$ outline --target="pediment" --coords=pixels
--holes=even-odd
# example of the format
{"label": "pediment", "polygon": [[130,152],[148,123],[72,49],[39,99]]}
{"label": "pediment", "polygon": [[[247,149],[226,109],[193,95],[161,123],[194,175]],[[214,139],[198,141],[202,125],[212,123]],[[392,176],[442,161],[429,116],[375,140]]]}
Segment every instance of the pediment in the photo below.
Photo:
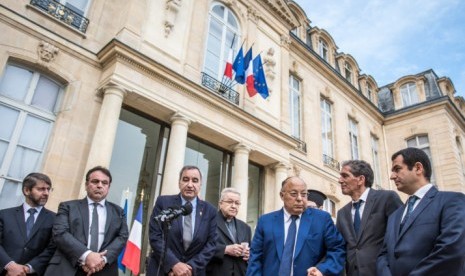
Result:
{"label": "pediment", "polygon": [[290,25],[291,29],[293,29],[299,26],[300,26],[300,24],[297,19],[289,8],[286,0],[259,0],[259,3],[260,2],[270,10],[276,14],[283,20]]}

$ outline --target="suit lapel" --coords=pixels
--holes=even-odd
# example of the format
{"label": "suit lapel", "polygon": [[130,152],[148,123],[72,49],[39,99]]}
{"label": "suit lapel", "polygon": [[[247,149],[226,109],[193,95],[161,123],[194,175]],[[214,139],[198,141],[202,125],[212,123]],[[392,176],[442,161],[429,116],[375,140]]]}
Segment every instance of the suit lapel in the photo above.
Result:
{"label": "suit lapel", "polygon": [[[227,228],[226,223],[221,213],[219,212],[217,215],[217,225],[220,230],[223,234],[228,239],[230,244],[233,244],[234,242]],[[237,225],[236,226],[237,228]]]}
{"label": "suit lapel", "polygon": [[[403,237],[402,236],[415,221],[417,218],[432,201],[438,191],[435,187],[432,187],[425,195],[421,200],[414,210],[412,212],[410,216],[409,220],[406,221],[399,235],[399,238]],[[400,227],[400,223],[399,221],[399,225]]]}
{"label": "suit lapel", "polygon": [[197,203],[195,217],[195,226],[193,236],[193,241],[200,232],[199,230],[200,230],[201,221],[203,216],[203,211],[205,203],[198,198],[197,199]]}
{"label": "suit lapel", "polygon": [[[378,195],[375,190],[371,189],[370,190],[368,194],[366,203],[364,207],[364,212],[363,210],[362,216],[361,223],[358,235],[356,235],[356,239],[358,243],[366,226],[368,218],[369,218],[373,208],[375,202]],[[355,235],[355,231],[354,229],[354,233]]]}
{"label": "suit lapel", "polygon": [[311,227],[313,219],[312,212],[314,211],[311,209],[307,209],[307,211],[304,211],[301,216],[301,220],[299,226],[297,237],[297,241],[295,246],[294,255],[294,259],[298,256],[300,251],[302,248],[306,238],[308,235],[309,230]]}
{"label": "suit lapel", "polygon": [[281,210],[275,213],[273,220],[272,225],[274,236],[275,244],[278,255],[279,260],[281,260],[284,247],[284,213],[282,208]]}
{"label": "suit lapel", "polygon": [[30,240],[40,228],[42,223],[46,220],[46,218],[48,210],[43,207],[38,216],[35,222],[28,238],[28,240]]}
{"label": "suit lapel", "polygon": [[342,224],[341,228],[345,229],[349,232],[351,240],[354,242],[352,243],[356,243],[357,239],[354,228],[353,223],[351,211],[352,207],[352,203],[350,203],[343,207],[342,216],[341,220]]}
{"label": "suit lapel", "polygon": [[18,226],[18,228],[25,241],[27,240],[26,229],[25,217],[24,214],[23,205],[19,205],[15,210],[14,214],[15,220]]}
{"label": "suit lapel", "polygon": [[78,209],[82,218],[83,222],[83,228],[84,237],[86,241],[86,245],[88,243],[89,229],[89,208],[87,200],[87,198],[85,198],[78,202]]}

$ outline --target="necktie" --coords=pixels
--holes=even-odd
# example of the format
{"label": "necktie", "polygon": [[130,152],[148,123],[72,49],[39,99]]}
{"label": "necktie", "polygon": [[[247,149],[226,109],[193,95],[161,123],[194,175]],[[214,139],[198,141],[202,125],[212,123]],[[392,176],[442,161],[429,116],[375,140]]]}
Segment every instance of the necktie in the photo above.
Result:
{"label": "necktie", "polygon": [[94,206],[92,214],[92,221],[90,229],[90,247],[89,249],[94,252],[98,252],[98,244],[99,228],[99,224],[98,219],[99,221],[98,215],[97,208],[99,205],[99,203],[92,203]]}
{"label": "necktie", "polygon": [[30,208],[27,212],[30,214],[27,220],[26,221],[26,232],[28,238],[29,236],[34,224],[34,214],[38,211],[34,208]]}
{"label": "necktie", "polygon": [[409,218],[413,210],[413,207],[415,203],[418,198],[417,196],[413,195],[411,196],[410,196],[407,202],[407,211],[400,225],[400,231],[401,231],[405,223]]}
{"label": "necktie", "polygon": [[184,249],[187,250],[187,249],[190,245],[192,241],[192,218],[191,214],[184,216],[183,227],[183,241]]}
{"label": "necktie", "polygon": [[283,250],[281,263],[279,269],[279,276],[287,276],[291,274],[291,270],[293,261],[294,246],[296,237],[296,219],[299,217],[296,215],[292,215],[291,217],[292,221],[288,229],[288,232],[284,247],[284,250]]}
{"label": "necktie", "polygon": [[353,221],[355,233],[358,234],[360,227],[361,220],[360,215],[360,208],[363,201],[364,200],[360,200],[354,203],[353,204],[354,210],[355,208],[354,221]]}

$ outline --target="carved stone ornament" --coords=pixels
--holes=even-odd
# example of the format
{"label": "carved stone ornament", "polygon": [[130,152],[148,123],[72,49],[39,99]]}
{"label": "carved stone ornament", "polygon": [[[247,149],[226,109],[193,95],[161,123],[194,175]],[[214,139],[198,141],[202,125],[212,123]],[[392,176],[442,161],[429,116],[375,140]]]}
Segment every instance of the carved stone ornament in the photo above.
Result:
{"label": "carved stone ornament", "polygon": [[331,182],[329,186],[329,187],[331,194],[335,194],[336,192],[336,185],[335,184]]}
{"label": "carved stone ornament", "polygon": [[164,25],[165,37],[169,37],[168,36],[171,32],[174,26],[177,15],[182,4],[182,0],[166,0],[166,4],[165,17]]}
{"label": "carved stone ornament", "polygon": [[257,23],[260,17],[257,10],[251,7],[248,7],[247,10],[248,18],[254,22]]}
{"label": "carved stone ornament", "polygon": [[41,61],[45,63],[48,63],[54,60],[59,52],[59,48],[47,42],[43,41],[42,40],[39,44],[38,49],[38,54],[40,58]]}
{"label": "carved stone ornament", "polygon": [[267,80],[269,80],[271,83],[274,80],[276,75],[275,70],[276,62],[274,58],[274,50],[273,48],[269,48],[264,59],[265,72]]}
{"label": "carved stone ornament", "polygon": [[290,36],[286,34],[282,34],[280,38],[281,38],[281,45],[286,48],[289,48],[290,42],[291,44]]}

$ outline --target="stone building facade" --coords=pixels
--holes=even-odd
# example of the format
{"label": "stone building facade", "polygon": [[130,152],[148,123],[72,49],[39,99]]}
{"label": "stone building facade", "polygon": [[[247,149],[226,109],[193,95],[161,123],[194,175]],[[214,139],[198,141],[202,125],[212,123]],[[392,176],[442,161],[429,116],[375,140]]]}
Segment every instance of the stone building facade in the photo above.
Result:
{"label": "stone building facade", "polygon": [[[84,172],[96,165],[108,166],[114,175],[109,200],[122,204],[128,198],[130,219],[140,202],[144,201],[144,220],[158,195],[178,193],[178,172],[185,163],[200,166],[204,175],[201,197],[216,205],[222,188],[231,186],[243,193],[239,216],[254,227],[259,215],[282,207],[279,192],[282,180],[291,175],[300,175],[311,189],[321,190],[329,197],[324,208],[333,214],[349,200],[341,194],[337,181],[340,161],[351,159],[364,159],[374,165],[376,189],[395,189],[389,179],[391,154],[408,145],[422,148],[431,156],[434,170],[434,184],[443,190],[465,191],[463,146],[465,137],[464,99],[456,96],[452,80],[437,75],[431,70],[403,77],[390,84],[380,87],[372,76],[363,73],[352,55],[340,52],[329,32],[312,25],[302,9],[294,1],[278,0],[197,0],[128,1],[124,0],[1,0],[0,5],[0,116],[2,124],[0,132],[0,202],[2,208],[19,204],[22,196],[20,185],[22,178],[31,171],[42,171],[51,177],[55,188],[47,206],[55,210],[61,201],[83,197]],[[252,47],[255,56],[261,54],[270,96],[265,99],[259,96],[249,97],[244,86],[224,81],[223,72],[229,49],[236,53],[242,44],[244,51]]]}

